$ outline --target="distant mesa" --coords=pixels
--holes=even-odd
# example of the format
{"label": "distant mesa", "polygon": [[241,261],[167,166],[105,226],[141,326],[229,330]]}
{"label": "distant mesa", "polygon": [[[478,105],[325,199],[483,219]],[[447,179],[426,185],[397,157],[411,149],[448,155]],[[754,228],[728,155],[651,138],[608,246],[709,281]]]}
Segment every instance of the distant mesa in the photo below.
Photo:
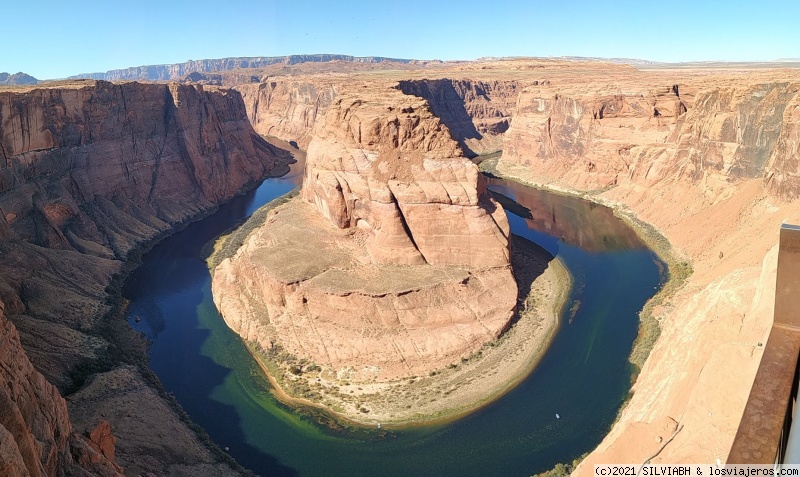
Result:
{"label": "distant mesa", "polygon": [[0,85],[35,85],[39,83],[39,80],[25,73],[20,72],[13,74],[8,73],[4,72],[0,72]]}
{"label": "distant mesa", "polygon": [[139,80],[160,81],[181,80],[191,73],[211,73],[249,68],[262,68],[272,65],[279,64],[292,65],[309,62],[323,62],[340,61],[356,63],[380,63],[386,61],[400,63],[416,63],[418,60],[388,58],[384,57],[356,57],[348,55],[328,54],[313,54],[311,55],[297,55],[266,57],[247,57],[195,60],[190,60],[183,63],[156,65],[148,65],[108,71],[104,73],[89,73],[72,76],[68,79],[90,79],[111,81],[120,80]]}

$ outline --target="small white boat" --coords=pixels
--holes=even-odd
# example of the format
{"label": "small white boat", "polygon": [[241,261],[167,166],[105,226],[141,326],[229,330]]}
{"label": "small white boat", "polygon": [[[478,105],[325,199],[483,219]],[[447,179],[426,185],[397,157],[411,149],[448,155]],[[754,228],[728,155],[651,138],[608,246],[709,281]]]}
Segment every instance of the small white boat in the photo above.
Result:
{"label": "small white boat", "polygon": [[556,419],[560,419],[560,416],[557,412],[556,415]]}

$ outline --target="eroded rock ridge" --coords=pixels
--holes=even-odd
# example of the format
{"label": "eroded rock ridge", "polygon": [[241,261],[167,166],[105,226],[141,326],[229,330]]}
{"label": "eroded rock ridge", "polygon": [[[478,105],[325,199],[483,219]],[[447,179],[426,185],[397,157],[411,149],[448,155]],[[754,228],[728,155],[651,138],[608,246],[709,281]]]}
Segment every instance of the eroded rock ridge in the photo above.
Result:
{"label": "eroded rock ridge", "polygon": [[105,440],[102,450],[94,444],[91,436],[83,437],[73,431],[68,415],[66,403],[56,388],[35,370],[22,347],[16,328],[5,316],[5,305],[0,301],[0,475],[9,477],[28,476],[34,477],[58,475],[65,472],[77,476],[100,475],[110,477],[121,476],[122,469],[114,463],[115,446],[107,421],[96,435],[103,435]]}
{"label": "eroded rock ridge", "polygon": [[[219,265],[214,276],[214,297],[228,324],[243,337],[268,349],[277,346],[311,363],[326,366],[350,380],[387,380],[423,374],[465,358],[506,329],[515,305],[517,289],[509,267],[508,223],[502,207],[489,197],[476,166],[466,159],[446,128],[421,98],[404,94],[389,85],[369,85],[365,88],[343,87],[321,121],[316,124],[308,151],[302,199],[277,210],[261,229],[253,233],[237,255]],[[308,243],[294,248],[292,258],[278,259],[299,237],[309,237]]]}
{"label": "eroded rock ridge", "polygon": [[612,95],[592,83],[580,92],[573,88],[529,86],[519,96],[513,124],[506,135],[503,161],[527,166],[543,180],[556,180],[583,188],[606,188],[627,180],[647,185],[680,178],[691,182],[726,181],[755,178],[763,179],[768,190],[785,198],[798,197],[797,165],[798,145],[797,134],[798,84],[782,81],[703,86],[694,80],[684,83],[657,87],[630,83],[625,90]]}
{"label": "eroded rock ridge", "polygon": [[[672,244],[679,259],[691,264],[695,271],[684,288],[655,313],[662,327],[662,335],[636,384],[634,397],[604,443],[587,463],[646,459],[682,424],[685,428],[661,454],[664,461],[725,461],[761,352],[756,343],[764,342],[771,318],[776,232],[781,221],[800,222],[798,206],[800,158],[798,134],[798,74],[793,70],[727,69],[682,68],[651,71],[594,62],[521,60],[477,63],[471,66],[396,75],[403,91],[424,98],[462,146],[474,131],[489,137],[494,130],[501,137],[503,154],[497,167],[499,172],[545,186],[576,193],[615,207],[656,227]],[[331,215],[334,221],[352,225],[353,214],[344,203],[348,189],[331,170],[319,199],[330,210],[347,212]],[[334,92],[338,84],[386,80],[365,74],[354,74],[335,83]],[[320,76],[291,76],[296,84],[320,85]],[[710,389],[725,389],[725,402],[712,396]],[[284,134],[264,116],[265,122],[260,126]],[[321,120],[321,114],[305,115],[310,125]],[[481,115],[495,119],[493,124],[480,125]],[[315,102],[292,106],[309,112]],[[282,137],[288,141],[309,137],[306,129],[304,135]],[[495,81],[507,86],[490,88],[481,86]],[[270,77],[276,85],[290,78]],[[512,108],[498,106],[511,101]]]}
{"label": "eroded rock ridge", "polygon": [[181,63],[162,65],[149,65],[108,71],[104,73],[89,73],[69,77],[73,79],[90,79],[111,81],[130,80],[170,81],[178,80],[193,72],[208,73],[227,71],[238,69],[257,68],[278,64],[290,65],[307,62],[325,62],[338,61],[358,63],[378,63],[386,61],[401,63],[415,62],[415,60],[387,58],[383,57],[356,57],[348,55],[326,54],[317,54],[315,55],[294,55],[270,57],[251,57],[191,60]]}

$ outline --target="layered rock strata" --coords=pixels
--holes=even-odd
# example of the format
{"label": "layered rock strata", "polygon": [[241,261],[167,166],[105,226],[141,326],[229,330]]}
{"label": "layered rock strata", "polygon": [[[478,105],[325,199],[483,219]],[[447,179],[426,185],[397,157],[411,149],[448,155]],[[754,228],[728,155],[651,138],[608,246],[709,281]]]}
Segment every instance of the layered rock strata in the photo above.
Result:
{"label": "layered rock strata", "polygon": [[[715,461],[726,457],[760,357],[758,342],[764,342],[770,321],[774,255],[768,252],[777,241],[777,228],[781,221],[800,221],[798,206],[797,74],[790,70],[743,70],[681,69],[642,72],[622,65],[533,60],[488,62],[424,75],[403,72],[396,77],[408,92],[426,98],[434,111],[465,110],[478,131],[477,110],[432,86],[443,78],[515,82],[516,99],[503,141],[499,171],[539,185],[574,192],[608,204],[655,226],[673,244],[677,257],[690,263],[695,271],[684,288],[655,313],[662,326],[662,336],[640,375],[632,401],[598,452],[586,463],[641,461],[655,453],[680,425],[685,426],[660,455],[663,461]],[[712,389],[725,389],[726,402],[714,398]],[[451,98],[439,110],[435,98]],[[293,77],[293,81],[316,81],[315,77]],[[485,98],[494,103],[496,91]]]}
{"label": "layered rock strata", "polygon": [[254,129],[260,134],[274,136],[287,141],[294,141],[301,149],[307,149],[312,137],[312,131],[317,120],[323,118],[335,96],[338,82],[325,79],[310,81],[304,78],[300,79],[283,78],[271,79],[261,83],[236,85],[236,89],[241,92],[247,111],[248,117]]}
{"label": "layered rock strata", "polygon": [[[25,398],[25,406],[44,406],[56,401],[53,418],[24,417],[22,427],[32,428],[42,445],[18,441],[27,469],[32,468],[29,455],[44,452],[42,476],[63,472],[63,461],[55,458],[70,451],[64,443],[70,432],[65,405],[56,389],[46,383],[46,379],[64,391],[76,389],[86,377],[86,370],[111,367],[123,354],[117,347],[127,326],[110,318],[109,285],[138,247],[164,235],[171,228],[209,211],[266,176],[282,172],[288,159],[258,136],[249,125],[241,97],[237,92],[182,85],[124,84],[84,81],[45,88],[0,92],[0,299],[5,305],[5,313],[18,327],[25,351],[2,355],[0,369],[15,369],[30,360],[44,376],[28,374],[24,380],[32,380],[38,387]],[[93,463],[95,454],[107,454],[107,439],[82,446],[80,462]],[[135,448],[121,456],[124,465],[138,460]],[[183,423],[174,432],[198,439]],[[81,427],[94,426],[94,420],[86,420]]]}
{"label": "layered rock strata", "polygon": [[16,328],[5,316],[5,305],[0,301],[0,475],[9,477],[26,476],[52,476],[67,472],[71,475],[88,475],[121,476],[122,469],[114,464],[114,443],[106,422],[103,449],[93,447],[94,441],[91,435],[85,439],[72,431],[65,401],[54,386],[47,382],[41,374],[36,371],[23,350]]}
{"label": "layered rock strata", "polygon": [[443,78],[439,79],[405,80],[399,82],[398,87],[402,92],[424,98],[429,104],[433,113],[446,125],[463,150],[471,155],[489,153],[502,149],[502,136],[509,127],[518,95],[518,82],[514,80],[478,80],[465,78],[457,79]]}
{"label": "layered rock strata", "polygon": [[[461,148],[470,156],[498,151],[502,148],[502,136],[509,126],[520,87],[520,80],[511,79],[507,80],[477,79],[466,77],[448,78],[399,80],[396,88],[409,95],[414,95],[426,100],[431,110],[448,129]],[[260,83],[239,84],[234,87],[242,93],[251,123],[259,134],[275,136],[287,141],[294,141],[301,149],[306,149],[311,141],[315,123],[322,119],[333,101],[339,88],[354,79],[346,76],[316,75],[273,76]],[[444,70],[438,74],[447,74],[453,71]],[[537,80],[521,80],[525,84]]]}
{"label": "layered rock strata", "polygon": [[16,93],[0,93],[0,149],[3,159],[0,173],[0,234],[6,238],[0,245],[0,296],[22,331],[26,347],[39,368],[52,381],[66,386],[70,368],[104,347],[103,342],[70,330],[93,330],[107,309],[105,288],[128,254],[142,243],[228,199],[273,171],[277,152],[251,130],[239,94],[228,90],[206,91],[199,87],[88,82],[65,88],[39,89]]}
{"label": "layered rock strata", "polygon": [[577,93],[552,87],[529,87],[519,96],[514,126],[507,133],[503,162],[523,165],[543,179],[556,180],[581,188],[600,188],[613,186],[622,181],[651,184],[674,178],[697,182],[712,176],[724,181],[754,178],[764,179],[770,191],[785,198],[798,197],[797,164],[798,143],[797,134],[798,84],[787,82],[746,82],[737,85],[701,87],[698,80],[681,84],[655,86],[638,84],[629,86],[627,90],[613,95],[601,90]]}
{"label": "layered rock strata", "polygon": [[[681,70],[644,72],[617,65],[555,61],[498,61],[435,71],[393,73],[398,81],[414,82],[406,91],[425,98],[433,112],[460,109],[454,95],[444,94],[424,78],[451,78],[516,85],[503,101],[516,97],[505,134],[501,132],[508,109],[496,101],[500,88],[487,89],[484,97],[471,85],[453,89],[475,95],[477,109],[466,102],[463,107],[479,134],[483,117],[499,119],[485,128],[503,135],[504,154],[498,169],[542,185],[573,191],[622,209],[656,226],[695,270],[685,287],[655,311],[663,331],[635,386],[635,394],[608,437],[580,470],[590,469],[593,462],[635,462],[650,457],[677,431],[655,462],[710,462],[726,458],[770,324],[777,224],[784,220],[798,222],[798,74],[788,71]],[[208,182],[206,173],[194,173],[185,158],[219,141],[213,135],[245,127],[235,93],[227,93],[229,107],[215,99],[182,102],[177,87],[83,83],[59,89],[3,94],[0,195],[0,261],[4,262],[0,294],[32,358],[49,379],[66,388],[74,364],[101,355],[108,341],[90,330],[107,309],[104,286],[120,266],[118,260],[139,243],[229,194],[192,193],[187,187]],[[410,263],[428,260],[420,247],[400,233],[392,213],[403,213],[402,192],[416,188],[368,177],[369,202],[350,189],[351,163],[361,167],[348,149],[365,149],[370,160],[386,152],[357,134],[372,127],[373,121],[353,121],[355,105],[350,113],[337,112],[355,139],[344,147],[347,135],[322,131],[342,154],[328,156],[333,163],[317,167],[326,182],[317,182],[314,197],[342,229],[334,228],[308,205],[291,204],[311,222],[342,243],[371,244],[370,248],[346,245],[350,259],[367,277],[337,290],[332,296],[374,293],[376,267],[394,267],[381,261],[381,247],[401,252]],[[313,129],[340,100],[371,102],[372,87],[362,88],[365,76],[334,75],[320,88],[319,75],[271,78],[263,85],[239,87],[247,98],[247,116],[263,131],[304,144],[311,143]],[[257,283],[268,283],[279,296],[299,296],[316,280],[315,301],[338,269],[322,270],[320,277],[288,284],[249,265],[235,272],[247,289],[238,302],[244,316],[265,293]],[[94,379],[91,396],[104,396],[105,383],[136,382],[130,388],[150,389],[126,367]],[[132,438],[120,438],[117,455],[126,467],[136,460],[136,446],[149,440],[146,431],[131,429]],[[231,323],[252,340],[275,336],[270,321]],[[224,147],[204,149],[209,163],[218,165],[223,182],[237,175],[229,172]],[[71,407],[80,411],[80,429],[92,425],[96,403],[78,406],[80,392]],[[153,173],[159,150],[176,159],[168,174]],[[457,277],[476,276],[466,266],[429,266]],[[387,109],[415,99],[396,95],[386,87]],[[185,86],[187,94],[201,98],[218,93]],[[219,129],[206,108],[231,123]],[[388,189],[394,199],[391,214],[382,209]],[[106,149],[99,159],[87,162],[96,146]],[[400,113],[397,122],[373,127],[400,130]],[[365,337],[379,329],[371,323],[363,327]],[[436,98],[447,98],[447,108],[437,109]],[[385,221],[387,229],[375,230],[376,219]],[[179,122],[175,111],[190,105]],[[430,287],[452,289],[452,281]],[[371,198],[375,182],[382,195]],[[93,176],[89,166],[106,170]],[[387,81],[385,73],[368,80]],[[116,179],[104,185],[107,171]],[[65,203],[54,199],[66,190]],[[160,473],[169,467],[148,467]],[[456,126],[450,135],[459,140]]]}
{"label": "layered rock strata", "polygon": [[348,380],[388,380],[423,374],[466,357],[507,328],[516,301],[517,289],[509,268],[508,223],[502,207],[487,195],[484,183],[475,166],[464,158],[446,127],[431,112],[425,101],[390,88],[367,84],[366,88],[347,88],[336,99],[316,128],[308,153],[301,203],[297,200],[274,211],[263,227],[251,234],[234,258],[224,260],[216,270],[213,283],[214,297],[227,323],[245,339],[257,343],[265,350],[279,348],[306,362],[324,366]]}
{"label": "layered rock strata", "polygon": [[475,166],[465,159],[444,124],[431,113],[425,101],[386,89],[377,103],[372,95],[358,94],[340,98],[316,130],[313,143],[309,146],[303,188],[303,198],[315,204],[319,212],[339,228],[355,227],[366,232],[365,246],[375,263],[450,265],[478,267],[508,266],[508,224],[503,209],[486,194],[485,181]]}
{"label": "layered rock strata", "polygon": [[799,222],[797,112],[800,87],[796,73],[784,72],[718,73],[700,72],[640,73],[616,77],[614,82],[596,75],[564,83],[566,72],[554,73],[552,85],[528,87],[521,92],[497,170],[535,183],[585,194],[654,225],[668,238],[680,259],[690,262],[694,271],[685,286],[654,312],[663,330],[634,387],[634,395],[608,436],[577,471],[588,476],[594,463],[643,461],[654,455],[653,463],[726,461],[761,356],[771,322],[774,293],[777,232],[781,221]]}
{"label": "layered rock strata", "polygon": [[138,80],[163,81],[178,80],[193,72],[210,73],[246,69],[261,68],[272,65],[280,64],[291,65],[308,62],[324,62],[339,61],[355,63],[380,63],[384,62],[403,63],[417,62],[416,60],[400,59],[381,57],[356,57],[348,55],[326,54],[317,54],[315,55],[294,55],[270,57],[241,57],[199,60],[192,60],[182,63],[159,65],[149,65],[108,71],[104,73],[90,73],[73,76],[69,79],[90,79],[112,81],[133,81]]}

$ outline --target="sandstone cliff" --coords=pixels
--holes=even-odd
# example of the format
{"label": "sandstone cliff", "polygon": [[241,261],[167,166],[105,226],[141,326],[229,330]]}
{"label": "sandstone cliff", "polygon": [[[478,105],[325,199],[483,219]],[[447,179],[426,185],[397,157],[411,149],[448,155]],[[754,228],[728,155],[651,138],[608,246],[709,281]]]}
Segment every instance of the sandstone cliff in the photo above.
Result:
{"label": "sandstone cliff", "polygon": [[639,462],[655,454],[675,432],[675,437],[652,462],[724,462],[736,431],[772,319],[777,233],[781,221],[800,221],[797,174],[797,104],[800,85],[795,74],[786,71],[751,73],[646,73],[608,78],[598,74],[565,82],[566,73],[553,74],[552,85],[527,87],[521,92],[497,170],[539,184],[586,194],[656,226],[695,270],[685,286],[655,312],[663,330],[634,387],[633,397],[609,435],[579,469],[579,474],[588,475],[594,462]]}
{"label": "sandstone cliff", "polygon": [[685,83],[659,86],[651,84],[649,80],[625,85],[626,89],[613,95],[591,84],[577,94],[573,88],[528,87],[519,97],[514,120],[519,122],[507,133],[503,159],[505,163],[525,165],[544,180],[556,180],[577,188],[593,189],[613,186],[624,181],[652,184],[669,179],[683,179],[696,183],[709,176],[727,180],[764,178],[770,191],[785,198],[798,197],[797,168],[797,113],[799,84],[786,81],[746,81],[730,85],[703,85],[699,79],[689,79]]}
{"label": "sandstone cliff", "polygon": [[236,89],[241,92],[251,124],[258,134],[275,136],[287,141],[294,141],[301,149],[306,149],[311,140],[313,128],[318,119],[322,118],[335,97],[338,83],[327,79],[316,80],[283,78],[271,79],[262,83],[237,85]]}
{"label": "sandstone cliff", "polygon": [[[5,302],[5,312],[19,329],[25,351],[3,356],[0,364],[14,369],[30,359],[39,371],[63,391],[76,389],[86,377],[86,370],[107,368],[121,358],[115,330],[127,327],[109,317],[108,286],[132,252],[177,225],[207,212],[268,175],[282,172],[288,159],[260,138],[249,126],[241,97],[237,92],[182,85],[122,84],[87,81],[46,88],[0,92],[0,277],[0,301]],[[44,475],[54,475],[61,466],[54,457],[69,451],[63,445],[70,432],[64,402],[39,374],[25,377],[44,390],[33,391],[25,406],[50,406],[47,401],[57,401],[53,419],[26,421],[41,442],[52,435],[55,441],[44,446]],[[133,449],[121,457],[124,464],[138,461]],[[95,460],[85,456],[98,450],[86,443],[81,459]],[[19,442],[29,468],[28,443]],[[175,432],[194,436],[182,423]],[[89,418],[80,427],[93,425]],[[95,443],[99,450],[106,444]]]}
{"label": "sandstone cliff", "polygon": [[[400,80],[396,87],[404,93],[425,99],[431,110],[448,129],[461,148],[469,155],[493,152],[502,148],[502,134],[508,129],[518,94],[519,80],[497,80],[460,77],[456,78],[416,79]],[[251,123],[256,131],[262,134],[275,136],[287,141],[295,141],[300,148],[306,149],[311,141],[314,124],[323,117],[336,96],[337,89],[353,81],[352,77],[340,75],[295,75],[289,76],[272,76],[262,83],[238,84],[234,87],[242,93]],[[432,71],[432,75],[453,73],[447,69],[442,72]],[[378,80],[367,76],[364,80],[370,82]]]}
{"label": "sandstone cliff", "polygon": [[424,98],[429,104],[433,113],[445,124],[464,151],[470,155],[492,152],[502,149],[502,134],[508,129],[518,94],[518,83],[514,80],[494,80],[452,79],[445,78],[432,80],[404,80],[399,82],[398,88],[405,93]]}
{"label": "sandstone cliff", "polygon": [[[498,166],[499,171],[547,187],[570,191],[610,205],[655,226],[669,240],[680,259],[690,262],[695,271],[685,287],[655,311],[663,332],[637,383],[634,397],[608,438],[587,462],[634,462],[652,455],[680,424],[684,430],[661,452],[662,461],[712,461],[725,458],[747,396],[771,318],[771,296],[774,279],[774,255],[768,253],[777,240],[777,228],[782,220],[800,221],[798,206],[798,75],[790,70],[746,71],[690,69],[643,72],[625,66],[555,61],[496,61],[426,73],[401,72],[395,76],[402,91],[424,98],[462,146],[470,147],[470,133],[502,136],[503,155]],[[348,193],[334,153],[318,184],[327,184],[315,198],[335,223],[352,225],[355,209],[344,203]],[[342,78],[340,83],[376,80],[362,75]],[[724,389],[725,403],[712,396],[713,389]],[[293,82],[317,82],[317,77],[296,76]],[[272,120],[265,117],[260,127],[271,127]],[[408,245],[390,242],[405,251]]]}
{"label": "sandstone cliff", "polygon": [[[662,326],[662,337],[636,383],[634,397],[615,429],[587,463],[646,459],[681,424],[685,428],[662,453],[663,461],[712,461],[725,458],[760,357],[758,342],[764,342],[771,317],[771,291],[774,279],[774,256],[767,253],[776,242],[779,222],[800,220],[796,198],[798,194],[798,77],[790,71],[730,72],[703,70],[641,72],[625,67],[600,64],[523,61],[488,63],[473,71],[436,72],[440,79],[424,79],[409,73],[397,74],[402,91],[427,99],[431,109],[449,128],[454,139],[470,148],[469,135],[481,130],[483,118],[496,118],[495,124],[509,126],[507,131],[494,130],[502,140],[503,156],[498,167],[503,172],[545,186],[579,193],[621,209],[655,226],[672,243],[678,255],[692,264],[695,272],[684,289],[656,311]],[[346,189],[336,176],[319,200],[341,211]],[[712,398],[710,389],[726,389],[726,403]],[[338,223],[348,223],[352,216],[329,214]],[[293,81],[316,81],[315,77],[296,77]]]}
{"label": "sandstone cliff", "polygon": [[[505,136],[503,162],[520,164],[535,170],[549,177],[562,177],[575,187],[597,189],[615,185],[622,174],[638,173],[651,175],[661,170],[658,166],[674,167],[674,162],[661,157],[665,149],[669,149],[674,142],[670,142],[683,119],[692,98],[685,93],[681,98],[679,85],[652,86],[648,84],[636,85],[636,89],[611,94],[590,84],[596,90],[570,94],[549,85],[527,86],[518,99],[513,125]],[[637,163],[639,155],[652,156],[653,168],[641,170]]]}
{"label": "sandstone cliff", "polygon": [[[0,213],[5,241],[0,246],[5,252],[0,259],[0,298],[8,304],[10,315],[30,315],[34,320],[16,319],[26,345],[38,367],[54,383],[65,384],[70,368],[102,346],[96,339],[86,339],[82,346],[62,346],[58,341],[72,330],[92,330],[109,307],[103,304],[109,278],[120,270],[121,261],[138,245],[234,196],[237,192],[267,175],[274,167],[276,151],[253,132],[247,122],[240,96],[228,90],[208,91],[190,86],[94,83],[90,82],[72,88],[35,90],[18,93],[0,93],[0,150],[4,159],[0,171]],[[60,355],[53,356],[52,349],[60,349]]]}
{"label": "sandstone cliff", "polygon": [[0,474],[7,477],[26,476],[53,476],[67,471],[72,475],[88,475],[121,476],[122,469],[114,464],[114,444],[111,440],[104,445],[105,453],[91,446],[101,433],[110,437],[108,423],[103,424],[106,430],[86,439],[73,432],[68,416],[66,403],[54,386],[47,382],[43,376],[35,370],[25,353],[14,325],[5,318],[4,305],[0,301]]}
{"label": "sandstone cliff", "polygon": [[227,323],[242,336],[268,350],[277,347],[302,360],[327,367],[342,380],[379,381],[422,375],[468,356],[507,328],[518,292],[509,268],[508,223],[502,207],[487,195],[482,177],[423,99],[404,94],[388,85],[344,85],[315,131],[308,152],[302,197],[307,203],[291,203],[276,210],[262,228],[252,234],[234,258],[223,261],[214,274],[214,297]]}
{"label": "sandstone cliff", "polygon": [[[336,352],[335,360],[352,357],[353,349],[327,348],[311,331],[324,306],[344,306],[342,316],[358,316],[356,329],[366,342],[402,320],[415,338],[403,338],[408,345],[424,338],[418,303],[441,298],[439,316],[451,315],[455,296],[484,294],[479,300],[506,303],[502,266],[489,268],[494,278],[485,278],[465,264],[435,265],[466,254],[437,249],[437,240],[417,231],[433,226],[429,212],[457,211],[462,224],[476,211],[482,246],[490,243],[487,263],[499,263],[504,226],[491,228],[481,184],[468,169],[453,168],[444,159],[459,155],[456,141],[479,152],[469,135],[479,132],[488,152],[502,136],[501,171],[543,185],[583,194],[653,224],[696,270],[683,289],[655,311],[663,331],[635,386],[635,393],[616,426],[580,471],[597,462],[636,462],[652,455],[673,432],[684,426],[657,458],[664,462],[710,462],[726,458],[770,325],[778,223],[784,220],[800,222],[798,202],[798,76],[790,71],[731,72],[683,70],[639,72],[623,66],[555,61],[500,61],[443,70],[396,74],[394,84],[417,99],[389,87],[386,76],[274,77],[261,84],[240,86],[249,117],[259,131],[316,148],[307,202],[279,212],[261,235],[253,235],[229,270],[215,275],[215,291],[238,280],[246,290],[229,291],[226,319],[240,334],[269,348],[277,326],[289,326],[298,315],[307,333],[290,345],[297,354]],[[242,135],[244,113],[235,93],[205,91],[189,86],[83,84],[57,89],[1,94],[0,233],[0,296],[35,364],[62,388],[70,385],[68,370],[103,353],[109,343],[92,331],[105,311],[105,285],[137,243],[209,207],[268,169],[253,163],[237,173],[230,151],[251,148],[263,166],[266,155],[249,129]],[[266,272],[258,263],[287,264],[288,253],[257,254],[292,234],[276,235],[281,214],[300,214],[343,254],[355,280],[343,282],[339,269],[317,260],[282,277]],[[121,368],[99,377],[81,393],[105,397],[120,373],[138,389],[144,385],[131,369]],[[432,345],[395,349],[389,339],[369,353],[390,355],[395,362],[442,352]],[[434,271],[408,287],[405,267],[382,263],[390,252]],[[295,242],[283,241],[284,251],[302,249],[313,259],[322,256],[299,227]],[[282,298],[262,321],[245,320],[267,293]],[[374,278],[388,269],[404,292],[386,291]],[[122,464],[135,459],[135,447],[120,440]],[[127,442],[149,442],[146,433],[133,429]],[[80,407],[81,420],[93,421],[92,404]],[[492,336],[499,322],[473,336]],[[402,310],[402,314],[381,316],[376,309]],[[451,241],[468,250],[473,242],[463,238]],[[376,377],[375,368],[361,368],[362,377]],[[323,324],[340,333],[343,321]],[[421,179],[408,181],[408,169]],[[426,154],[407,154],[418,147]]]}
{"label": "sandstone cliff", "polygon": [[483,267],[508,265],[508,225],[502,208],[487,196],[484,181],[475,166],[465,159],[446,126],[432,114],[424,101],[386,89],[379,102],[362,92],[339,98],[315,131],[314,140],[309,147],[304,180],[303,197],[316,205],[321,213],[339,228],[355,227],[366,231],[366,248],[377,263],[451,265]]}

